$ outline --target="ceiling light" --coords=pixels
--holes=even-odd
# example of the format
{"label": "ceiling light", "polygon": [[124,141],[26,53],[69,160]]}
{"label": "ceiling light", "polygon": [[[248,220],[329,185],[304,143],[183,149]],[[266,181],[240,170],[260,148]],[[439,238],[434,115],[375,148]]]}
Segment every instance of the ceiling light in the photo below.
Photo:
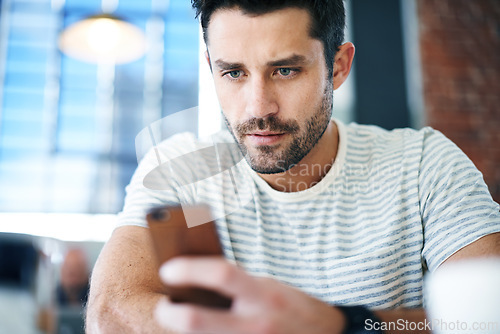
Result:
{"label": "ceiling light", "polygon": [[147,47],[146,38],[142,30],[135,26],[115,16],[107,14],[102,14],[89,17],[70,26],[61,33],[59,40],[59,47],[63,53],[69,56],[86,62],[112,64],[121,64],[131,62],[140,58],[145,54]]}

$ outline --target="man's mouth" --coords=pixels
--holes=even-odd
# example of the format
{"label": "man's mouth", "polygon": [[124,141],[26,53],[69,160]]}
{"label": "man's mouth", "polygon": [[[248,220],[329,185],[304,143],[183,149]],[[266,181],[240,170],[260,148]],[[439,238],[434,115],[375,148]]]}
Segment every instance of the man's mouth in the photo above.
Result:
{"label": "man's mouth", "polygon": [[281,135],[285,133],[282,133],[278,132],[264,131],[254,131],[256,132],[249,133],[249,135],[264,136],[268,136]]}
{"label": "man's mouth", "polygon": [[257,146],[266,145],[273,145],[278,143],[286,134],[286,133],[275,132],[267,131],[256,131],[246,135],[252,144]]}

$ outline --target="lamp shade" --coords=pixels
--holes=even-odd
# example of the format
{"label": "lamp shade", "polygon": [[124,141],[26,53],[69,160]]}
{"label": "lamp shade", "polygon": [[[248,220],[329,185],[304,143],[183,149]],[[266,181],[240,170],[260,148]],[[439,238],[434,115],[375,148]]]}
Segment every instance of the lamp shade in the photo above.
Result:
{"label": "lamp shade", "polygon": [[71,25],[60,34],[59,41],[59,47],[63,53],[71,57],[87,62],[96,63],[119,64],[131,62],[140,58],[145,54],[147,47],[146,37],[142,31],[137,27],[117,17],[107,14],[101,14],[92,16]]}

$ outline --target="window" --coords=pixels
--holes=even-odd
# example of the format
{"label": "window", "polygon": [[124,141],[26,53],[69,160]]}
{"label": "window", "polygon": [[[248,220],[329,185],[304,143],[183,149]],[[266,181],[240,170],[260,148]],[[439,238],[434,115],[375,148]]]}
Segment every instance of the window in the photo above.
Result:
{"label": "window", "polygon": [[[101,0],[2,0],[0,47],[0,212],[50,212],[115,213],[121,209],[124,196],[124,189],[136,167],[135,137],[145,126],[165,116],[198,105],[198,23],[188,0],[148,1],[120,0],[114,14],[144,29],[151,44],[145,57],[132,63],[114,66],[84,63],[61,54],[57,48],[58,33],[65,27],[101,10]],[[186,130],[197,131],[197,119],[186,119],[183,123]]]}

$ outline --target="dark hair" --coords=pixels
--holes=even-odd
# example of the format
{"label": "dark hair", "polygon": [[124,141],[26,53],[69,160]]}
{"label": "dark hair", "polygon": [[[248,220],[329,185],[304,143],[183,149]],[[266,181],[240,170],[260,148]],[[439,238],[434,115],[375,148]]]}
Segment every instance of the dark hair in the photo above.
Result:
{"label": "dark hair", "polygon": [[207,30],[212,14],[219,9],[239,8],[246,14],[258,15],[285,8],[294,7],[304,9],[310,13],[312,23],[310,37],[320,40],[324,47],[324,54],[327,67],[331,76],[333,72],[333,60],[338,49],[344,39],[345,15],[343,0],[191,0],[192,5],[196,12],[196,17],[200,16],[200,20],[205,41],[206,43],[208,39]]}

